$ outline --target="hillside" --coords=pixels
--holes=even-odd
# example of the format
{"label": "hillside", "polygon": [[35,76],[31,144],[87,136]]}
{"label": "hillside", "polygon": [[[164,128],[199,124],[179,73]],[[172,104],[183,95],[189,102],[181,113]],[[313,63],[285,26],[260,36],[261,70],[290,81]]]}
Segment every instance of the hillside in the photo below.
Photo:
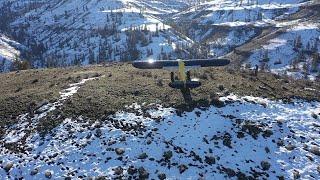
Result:
{"label": "hillside", "polygon": [[318,140],[320,109],[320,84],[304,80],[295,80],[289,77],[282,77],[267,73],[259,73],[257,77],[249,71],[240,72],[228,69],[215,69],[207,68],[193,72],[193,76],[199,77],[203,83],[202,87],[192,91],[193,103],[185,104],[179,91],[171,89],[166,85],[169,81],[168,72],[160,70],[156,71],[143,71],[135,69],[129,64],[109,64],[105,66],[95,66],[83,68],[75,68],[22,71],[0,75],[3,86],[0,90],[2,95],[0,101],[1,137],[0,155],[1,163],[0,176],[8,178],[60,178],[64,177],[79,178],[93,177],[154,178],[207,178],[211,177],[224,178],[277,178],[288,178],[297,177],[318,179],[319,151]]}
{"label": "hillside", "polygon": [[163,23],[156,15],[161,15],[178,11],[177,7],[183,7],[181,2],[174,6],[170,3],[174,1],[153,2],[152,6],[147,4],[145,1],[124,0],[102,1],[98,0],[84,1],[66,1],[56,0],[54,1],[41,1],[37,2],[29,1],[10,1],[3,5],[6,11],[2,16],[9,14],[16,15],[7,26],[11,34],[19,41],[32,49],[32,54],[25,57],[35,67],[53,67],[62,66],[95,64],[110,61],[131,61],[141,59],[173,59],[186,56],[185,52],[181,50],[182,45],[187,47],[192,42],[190,39],[181,37],[169,26]]}
{"label": "hillside", "polygon": [[295,77],[302,78],[309,78],[314,79],[319,73],[320,62],[318,57],[320,51],[319,36],[319,3],[316,1],[280,1],[211,1],[205,2],[174,15],[173,19],[178,29],[195,41],[202,42],[211,56],[226,56],[234,59],[235,63],[249,68],[258,65],[261,69],[265,69],[277,73],[286,73]]}
{"label": "hillside", "polygon": [[[135,0],[121,0],[103,1],[99,0],[79,1],[46,0],[38,1],[13,1],[1,1],[0,7],[1,11],[0,16],[5,21],[1,22],[1,30],[7,34],[15,41],[26,47],[20,54],[19,60],[28,61],[31,67],[37,68],[46,67],[61,67],[77,65],[99,64],[114,61],[126,61],[160,59],[183,59],[217,57],[226,56],[234,60],[236,67],[252,68],[258,65],[260,69],[278,73],[291,75],[297,78],[307,78],[315,80],[319,73],[320,64],[319,55],[319,2],[314,0],[275,0],[271,1],[267,0],[225,1],[226,0],[201,1],[159,0],[155,1]],[[11,69],[12,59],[5,61],[6,67],[1,67],[2,71],[14,70],[18,68]]]}
{"label": "hillside", "polygon": [[[99,0],[0,0],[0,179],[200,179],[320,179],[320,2],[315,0]],[[191,77],[199,80],[202,86],[191,90],[191,100],[183,94],[186,90],[171,89],[168,84],[179,76],[173,78],[168,70],[143,70],[134,68],[131,62],[140,60],[155,64],[153,60],[208,59],[214,58],[230,59],[231,63],[224,67],[211,67],[190,69]]]}

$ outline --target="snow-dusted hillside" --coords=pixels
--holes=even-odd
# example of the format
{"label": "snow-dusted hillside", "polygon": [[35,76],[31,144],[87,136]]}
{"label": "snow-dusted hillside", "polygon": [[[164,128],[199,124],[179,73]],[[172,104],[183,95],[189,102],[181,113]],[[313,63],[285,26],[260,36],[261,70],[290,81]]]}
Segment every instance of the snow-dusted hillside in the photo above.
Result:
{"label": "snow-dusted hillside", "polygon": [[286,19],[289,15],[298,11],[299,7],[310,3],[308,0],[307,2],[300,0],[276,0],[272,1],[268,0],[257,1],[253,0],[234,1],[218,0],[212,0],[214,1],[209,1],[193,6],[187,10],[176,14],[173,19],[174,19],[176,23],[190,27],[186,32],[193,40],[207,42],[209,45],[211,50],[211,54],[218,56],[224,55],[232,50],[233,48],[245,43],[250,40],[261,32],[261,29],[271,26],[275,26],[277,27],[286,25],[286,23],[280,23],[281,20]]}
{"label": "snow-dusted hillside", "polygon": [[253,53],[247,61],[251,66],[257,65],[263,68],[269,69],[274,72],[279,73],[291,74],[296,77],[302,78],[307,77],[314,79],[320,72],[320,59],[319,55],[320,51],[320,24],[315,24],[306,22],[297,24],[287,29],[285,33],[283,33],[275,38],[268,41],[260,48],[253,51]]}
{"label": "snow-dusted hillside", "polygon": [[[9,33],[14,40],[24,45],[29,49],[31,53],[24,53],[22,59],[27,59],[35,67],[50,67],[102,63],[108,61],[126,61],[155,59],[202,58],[228,56],[229,54],[240,52],[248,55],[240,59],[235,59],[245,65],[253,66],[257,65],[266,69],[270,68],[274,72],[287,72],[292,66],[297,73],[289,73],[314,79],[318,72],[319,62],[319,41],[319,15],[317,11],[319,2],[312,0],[220,0],[205,1],[159,0],[152,1],[142,0],[88,0],[72,1],[52,0],[33,1],[27,0],[21,1],[13,0],[0,2],[1,11],[0,16],[8,21],[1,22],[1,28]],[[299,37],[303,44],[300,50],[294,47]]]}
{"label": "snow-dusted hillside", "polygon": [[182,38],[169,26],[164,24],[154,15],[161,15],[178,11],[180,7],[184,7],[186,4],[178,1],[176,5],[171,1],[152,1],[151,5],[148,1],[123,0],[101,1],[100,0],[80,1],[67,1],[55,0],[53,1],[29,2],[29,6],[26,5],[27,1],[22,2],[18,1],[11,4],[13,12],[23,13],[10,26],[13,35],[22,43],[27,44],[30,48],[34,50],[35,56],[32,58],[34,66],[38,67],[49,66],[62,66],[78,64],[90,64],[113,60],[118,60],[127,61],[141,59],[162,59],[175,58],[187,54],[179,47],[186,46],[193,42],[190,39]]}
{"label": "snow-dusted hillside", "polygon": [[[229,178],[277,179],[278,178],[291,179],[300,177],[304,179],[318,179],[320,171],[319,128],[320,104],[316,102],[305,102],[298,100],[288,104],[278,101],[271,101],[267,99],[252,97],[239,97],[232,95],[219,98],[225,105],[219,108],[213,106],[206,109],[198,109],[178,115],[173,108],[164,108],[159,105],[153,105],[147,108],[134,104],[127,108],[127,112],[119,112],[112,116],[97,121],[92,124],[88,119],[82,117],[74,118],[67,118],[56,128],[50,133],[42,137],[35,129],[40,118],[46,117],[52,109],[57,107],[76,92],[86,80],[72,86],[61,93],[61,98],[56,104],[44,104],[30,122],[26,121],[29,115],[21,115],[19,123],[6,130],[0,144],[0,157],[2,165],[0,171],[0,176],[5,179],[25,178],[29,179],[34,178],[39,179],[50,178],[57,179],[69,177],[74,178],[105,177],[109,179],[113,178],[154,179],[209,179],[214,178],[218,179]],[[20,144],[13,148],[16,143]]]}
{"label": "snow-dusted hillside", "polygon": [[19,57],[21,53],[20,50],[26,50],[26,47],[25,47],[19,43],[12,40],[6,36],[0,34],[0,72],[7,71],[11,68],[11,65],[14,60],[15,61],[20,60]]}
{"label": "snow-dusted hillside", "polygon": [[[319,38],[320,33],[319,15],[317,15],[318,1],[287,0],[257,1],[235,1],[216,0],[212,1],[206,1],[174,15],[173,19],[178,24],[185,27],[179,29],[195,41],[205,43],[204,46],[208,46],[209,54],[216,56],[222,56],[232,52],[236,47],[239,51],[253,55],[244,57],[243,61],[251,66],[258,65],[266,69],[270,69],[274,72],[287,72],[290,66],[294,64],[296,73],[287,73],[293,74],[297,77],[310,77],[312,80],[318,74],[320,64],[319,55],[320,51]],[[302,47],[296,48],[298,39]],[[266,55],[269,62],[264,62],[266,59]],[[303,71],[305,75],[301,75]],[[247,48],[240,48],[243,46]]]}

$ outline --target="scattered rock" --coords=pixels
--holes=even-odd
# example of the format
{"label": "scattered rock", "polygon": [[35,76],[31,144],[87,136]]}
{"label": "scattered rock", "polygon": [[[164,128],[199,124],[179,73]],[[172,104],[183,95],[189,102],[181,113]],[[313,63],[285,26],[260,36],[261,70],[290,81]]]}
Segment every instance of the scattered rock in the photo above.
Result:
{"label": "scattered rock", "polygon": [[138,159],[144,159],[148,158],[148,155],[145,153],[143,153],[139,155]]}
{"label": "scattered rock", "polygon": [[137,169],[133,166],[130,166],[127,171],[128,171],[129,176],[130,175],[133,175],[137,173]]}
{"label": "scattered rock", "polygon": [[263,136],[265,138],[269,137],[274,134],[273,133],[272,131],[268,129],[268,130],[263,131],[262,137]]}
{"label": "scattered rock", "polygon": [[318,173],[320,173],[320,164],[317,168]]}
{"label": "scattered rock", "polygon": [[257,125],[250,122],[244,122],[246,123],[242,125],[242,131],[246,132],[251,135],[254,139],[257,139],[258,135],[258,134],[262,132],[262,129]]}
{"label": "scattered rock", "polygon": [[288,145],[287,144],[285,148],[289,151],[291,151],[295,149],[295,146],[290,143]]}
{"label": "scattered rock", "polygon": [[300,177],[300,172],[296,170],[293,170],[293,178],[295,179],[299,179]]}
{"label": "scattered rock", "polygon": [[237,175],[237,179],[240,180],[247,180],[250,178],[246,176],[247,175],[241,172],[238,172]]}
{"label": "scattered rock", "polygon": [[270,163],[266,161],[262,161],[261,164],[262,169],[265,171],[269,170],[271,166],[271,164]]}
{"label": "scattered rock", "polygon": [[318,156],[320,156],[320,151],[319,147],[315,146],[313,146],[310,148],[310,152]]}
{"label": "scattered rock", "polygon": [[139,179],[148,179],[149,178],[149,174],[147,170],[146,170],[142,167],[141,166],[138,170],[139,175]]}
{"label": "scattered rock", "polygon": [[305,156],[309,159],[309,160],[313,162],[314,161],[313,157],[312,157],[308,155]]}
{"label": "scattered rock", "polygon": [[318,119],[318,115],[314,113],[312,113],[312,117],[315,119]]}
{"label": "scattered rock", "polygon": [[201,116],[201,112],[200,111],[196,111],[195,113],[197,117],[200,117]]}
{"label": "scattered rock", "polygon": [[94,73],[92,76],[92,78],[96,78],[101,76],[102,75],[98,73]]}
{"label": "scattered rock", "polygon": [[111,140],[108,142],[108,146],[110,146],[116,144],[116,141],[115,140]]}
{"label": "scattered rock", "polygon": [[114,169],[113,170],[116,175],[121,175],[123,172],[123,168],[119,166]]}
{"label": "scattered rock", "polygon": [[221,102],[218,97],[214,97],[212,98],[211,99],[211,104],[216,107],[219,108],[221,108],[225,106],[225,104],[222,100]]}
{"label": "scattered rock", "polygon": [[49,179],[51,179],[52,175],[52,172],[48,170],[46,171],[45,172],[45,177]]}
{"label": "scattered rock", "polygon": [[240,139],[245,137],[245,134],[242,132],[237,132],[237,138],[239,138]]}
{"label": "scattered rock", "polygon": [[86,135],[86,139],[90,139],[92,135],[92,133],[90,132]]}
{"label": "scattered rock", "polygon": [[276,122],[277,120],[277,125],[281,127],[284,121],[283,119],[277,119]]}
{"label": "scattered rock", "polygon": [[164,83],[163,84],[163,79],[157,79],[156,85],[160,87],[163,87]]}
{"label": "scattered rock", "polygon": [[267,147],[265,147],[265,151],[266,153],[270,153],[270,149]]}
{"label": "scattered rock", "polygon": [[31,84],[34,84],[40,81],[37,79],[35,79],[31,81]]}
{"label": "scattered rock", "polygon": [[224,91],[224,89],[225,89],[223,85],[219,85],[218,88],[220,91]]}
{"label": "scattered rock", "polygon": [[13,162],[10,162],[6,164],[3,169],[7,172],[9,172],[13,166]]}
{"label": "scattered rock", "polygon": [[168,160],[171,159],[173,155],[172,151],[167,151],[165,153],[164,151],[163,157],[166,159],[164,160]]}
{"label": "scattered rock", "polygon": [[188,168],[186,165],[182,164],[178,166],[180,174],[181,174],[187,170]]}
{"label": "scattered rock", "polygon": [[232,148],[231,143],[231,135],[228,133],[226,133],[223,138],[223,145],[228,146],[226,147]]}
{"label": "scattered rock", "polygon": [[23,88],[22,87],[18,87],[15,91],[17,93],[23,90]]}
{"label": "scattered rock", "polygon": [[280,148],[280,146],[284,146],[284,141],[283,140],[279,140],[278,142],[277,140],[277,144]]}
{"label": "scattered rock", "polygon": [[159,173],[158,176],[159,180],[165,180],[166,178],[166,174],[162,173]]}
{"label": "scattered rock", "polygon": [[126,151],[122,148],[116,148],[115,151],[117,155],[123,155],[125,152]]}
{"label": "scattered rock", "polygon": [[227,177],[232,177],[236,176],[236,173],[233,169],[229,168],[224,168],[223,166],[222,170],[229,176]]}
{"label": "scattered rock", "polygon": [[190,156],[192,156],[194,161],[200,161],[198,162],[202,163],[202,160],[200,156],[198,155],[193,151],[191,151],[190,154]]}
{"label": "scattered rock", "polygon": [[33,169],[30,173],[31,176],[33,176],[37,174],[38,174],[39,170],[36,168],[37,169]]}
{"label": "scattered rock", "polygon": [[134,90],[132,94],[135,96],[139,96],[141,93],[139,90],[135,90],[135,92]]}
{"label": "scattered rock", "polygon": [[315,127],[320,128],[320,124],[313,123],[312,125]]}
{"label": "scattered rock", "polygon": [[43,100],[43,101],[37,104],[34,111],[35,114],[41,114],[45,112],[49,109],[49,106],[45,107],[45,105],[49,104],[49,101],[47,100]]}
{"label": "scattered rock", "polygon": [[205,156],[205,162],[210,165],[215,164],[215,158],[212,156]]}
{"label": "scattered rock", "polygon": [[102,130],[99,128],[97,128],[95,134],[96,137],[101,137],[102,135]]}

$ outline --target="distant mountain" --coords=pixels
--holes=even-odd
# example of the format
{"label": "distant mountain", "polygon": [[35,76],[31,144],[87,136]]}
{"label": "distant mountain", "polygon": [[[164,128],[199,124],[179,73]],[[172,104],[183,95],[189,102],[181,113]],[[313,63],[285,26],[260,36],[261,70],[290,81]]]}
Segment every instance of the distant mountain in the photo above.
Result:
{"label": "distant mountain", "polygon": [[291,72],[287,73],[300,77],[305,76],[313,79],[318,74],[320,67],[319,53],[320,51],[320,44],[319,1],[285,0],[256,0],[254,1],[210,1],[199,4],[179,13],[175,14],[173,18],[176,29],[185,34],[195,41],[203,44],[210,50],[210,54],[214,56],[223,56],[227,55],[232,58],[232,55],[242,55],[240,56],[235,56],[238,64],[245,64],[248,68],[257,65],[264,69],[269,69],[275,72],[288,72],[288,70],[297,72],[298,73]]}
{"label": "distant mountain", "polygon": [[7,14],[11,14],[16,17],[10,18],[13,22],[8,22],[7,28],[15,39],[32,49],[32,53],[25,57],[34,67],[46,67],[57,66],[80,65],[100,63],[106,61],[129,61],[141,59],[173,59],[186,56],[186,52],[182,51],[182,47],[186,47],[193,43],[190,39],[181,37],[169,26],[163,23],[157,16],[177,12],[187,4],[177,1],[176,6],[172,3],[176,1],[153,1],[151,4],[146,1],[108,0],[108,1],[95,0],[87,1],[67,1],[55,0],[53,1],[15,1],[5,2],[2,8],[6,9]]}
{"label": "distant mountain", "polygon": [[[319,54],[320,50],[319,35],[319,2],[310,0],[218,0],[206,1],[158,0],[154,1],[140,0],[84,0],[76,1],[48,0],[36,1],[26,0],[22,1],[13,0],[9,1],[0,1],[1,12],[1,30],[10,36],[14,40],[27,47],[28,51],[21,52],[20,60],[28,60],[33,67],[50,67],[93,64],[111,61],[129,61],[155,59],[202,58],[228,56],[239,67],[251,68],[255,66],[278,73],[285,73],[296,76],[314,79],[319,73],[320,65]],[[4,71],[9,70],[7,65]]]}

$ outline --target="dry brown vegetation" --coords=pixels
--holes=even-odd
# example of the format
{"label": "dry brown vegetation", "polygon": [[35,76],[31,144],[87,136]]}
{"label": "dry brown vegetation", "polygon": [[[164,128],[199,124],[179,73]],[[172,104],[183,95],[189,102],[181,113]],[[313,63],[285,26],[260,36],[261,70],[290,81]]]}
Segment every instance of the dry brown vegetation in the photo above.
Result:
{"label": "dry brown vegetation", "polygon": [[16,121],[17,116],[27,112],[30,104],[38,104],[44,101],[54,102],[59,96],[59,91],[64,88],[71,83],[77,82],[80,80],[93,73],[89,72],[87,68],[69,68],[67,69],[57,69],[35,70],[20,71],[3,74],[0,74],[0,128],[6,125]]}
{"label": "dry brown vegetation", "polygon": [[[16,116],[27,112],[29,103],[32,102],[38,103],[44,100],[53,101],[59,97],[59,91],[67,87],[68,84],[78,82],[82,79],[94,76],[101,75],[97,80],[89,81],[81,87],[78,93],[64,103],[64,106],[53,113],[54,116],[50,116],[38,126],[47,126],[46,122],[53,122],[51,117],[58,117],[56,114],[62,114],[59,117],[76,117],[80,115],[93,119],[98,119],[124,109],[126,105],[131,105],[132,103],[145,104],[159,103],[165,106],[175,107],[179,109],[192,108],[196,106],[207,106],[215,102],[217,94],[223,95],[232,93],[242,96],[249,95],[267,97],[271,99],[280,99],[289,101],[293,98],[301,98],[309,100],[316,100],[320,101],[320,84],[315,82],[311,82],[304,80],[294,80],[289,78],[279,77],[275,75],[267,73],[259,73],[258,77],[253,76],[252,72],[231,70],[227,68],[209,68],[199,69],[192,72],[192,76],[200,78],[203,84],[200,88],[192,90],[193,103],[186,105],[179,90],[170,89],[167,85],[169,82],[169,72],[162,70],[139,70],[134,68],[129,64],[115,64],[111,66],[94,66],[83,68],[78,67],[65,69],[58,69],[36,70],[23,71],[5,74],[0,75],[1,84],[0,93],[0,112],[1,126],[9,125],[16,121]],[[53,127],[58,123],[55,123],[51,125]]]}
{"label": "dry brown vegetation", "polygon": [[[192,72],[192,76],[200,78],[203,84],[200,88],[192,90],[193,104],[186,105],[179,90],[172,89],[166,85],[170,82],[169,72],[162,70],[138,70],[127,64],[109,67],[96,67],[95,69],[104,75],[106,75],[97,80],[89,82],[79,90],[79,92],[64,106],[63,111],[68,116],[74,116],[85,115],[90,118],[95,119],[108,115],[120,110],[123,110],[125,106],[134,103],[143,104],[160,103],[165,106],[187,109],[189,105],[191,109],[195,106],[207,106],[214,103],[217,93],[222,94],[228,94],[233,93],[242,96],[249,95],[267,97],[271,99],[280,99],[289,101],[293,98],[301,98],[309,100],[320,100],[320,85],[313,82],[302,80],[295,80],[288,78],[279,77],[275,75],[267,73],[261,73],[256,77],[252,75],[252,72],[246,71],[241,72],[239,71],[229,70],[225,68],[209,68],[199,69]],[[306,87],[315,90],[305,90]],[[160,80],[163,85],[159,84]]]}

